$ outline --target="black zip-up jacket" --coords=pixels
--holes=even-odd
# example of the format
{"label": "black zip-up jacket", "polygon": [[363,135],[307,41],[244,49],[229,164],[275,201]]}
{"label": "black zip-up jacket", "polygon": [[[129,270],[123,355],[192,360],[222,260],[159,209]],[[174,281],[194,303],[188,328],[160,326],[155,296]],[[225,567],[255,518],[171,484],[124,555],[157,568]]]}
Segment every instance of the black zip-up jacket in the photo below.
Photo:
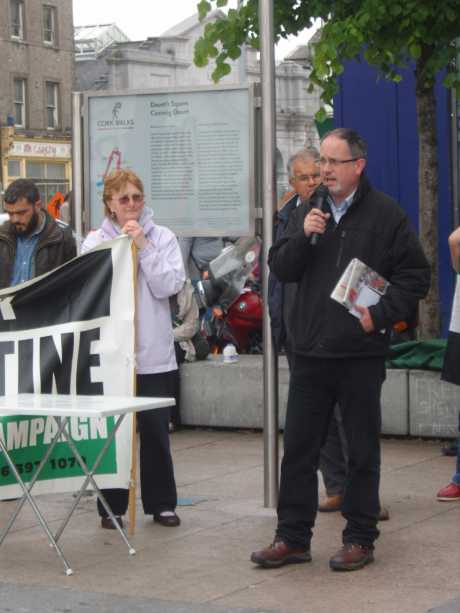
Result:
{"label": "black zip-up jacket", "polygon": [[[309,357],[334,358],[384,356],[388,349],[391,326],[396,322],[409,319],[415,311],[419,300],[425,297],[429,289],[430,269],[418,239],[405,213],[393,199],[373,188],[366,177],[362,176],[351,205],[337,225],[331,213],[325,232],[314,247],[310,245],[310,238],[305,237],[302,224],[314,201],[303,204],[291,215],[286,235],[271,248],[269,256],[269,266],[279,280],[285,282],[298,282],[299,286],[293,312],[292,335],[295,340],[294,352]],[[391,285],[378,304],[369,308],[376,331],[366,334],[357,318],[350,314],[346,308],[329,297],[349,262],[354,258],[358,258],[387,279]],[[328,204],[324,211],[330,212]]]}
{"label": "black zip-up jacket", "polygon": [[[290,313],[292,307],[293,299],[297,290],[297,284],[285,284],[280,282],[271,271],[268,281],[268,305],[270,316],[272,335],[276,349],[280,351],[287,343],[288,332],[285,325],[285,321],[286,313]],[[296,208],[299,194],[295,193],[286,203],[281,210],[276,212],[274,216],[274,243],[280,240],[285,234],[287,228],[290,215]]]}
{"label": "black zip-up jacket", "polygon": [[[76,244],[70,227],[61,222],[54,220],[47,212],[43,211],[46,216],[45,226],[40,235],[33,257],[33,277],[38,276],[54,269],[76,256]],[[11,281],[16,251],[16,237],[11,228],[10,222],[5,222],[0,228],[0,289],[8,287]]]}

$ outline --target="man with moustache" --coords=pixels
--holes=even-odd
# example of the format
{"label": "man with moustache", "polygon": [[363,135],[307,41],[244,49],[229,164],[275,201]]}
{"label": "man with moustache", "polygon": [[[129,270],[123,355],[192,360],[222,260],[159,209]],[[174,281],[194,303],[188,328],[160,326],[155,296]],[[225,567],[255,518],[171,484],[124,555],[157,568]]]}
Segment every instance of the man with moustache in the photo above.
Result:
{"label": "man with moustache", "polygon": [[34,182],[29,179],[17,179],[9,185],[4,194],[4,211],[9,215],[9,220],[0,227],[0,289],[19,284],[50,271],[76,256],[76,244],[70,227],[58,220],[54,220],[42,207],[39,192]]}
{"label": "man with moustache", "polygon": [[[374,542],[378,536],[380,457],[380,394],[385,375],[385,358],[393,323],[409,318],[429,289],[430,269],[418,239],[406,215],[392,198],[374,189],[365,175],[367,145],[353,129],[335,129],[325,135],[321,143],[319,165],[322,183],[330,190],[322,211],[314,206],[315,200],[300,206],[294,213],[286,237],[274,244],[269,257],[270,268],[280,281],[299,283],[292,315],[293,360],[284,435],[284,455],[282,463],[277,527],[274,542],[264,549],[252,553],[251,560],[263,568],[277,568],[285,564],[311,561],[310,543],[318,505],[317,471],[321,446],[326,436],[335,404],[340,406],[348,447],[348,471],[342,510],[346,523],[342,536],[343,546],[328,562],[332,570],[358,570],[373,561]],[[356,318],[329,296],[352,258],[358,258],[388,280],[390,284],[385,295],[372,307],[358,307],[360,318]],[[311,237],[317,234],[317,244]]]}

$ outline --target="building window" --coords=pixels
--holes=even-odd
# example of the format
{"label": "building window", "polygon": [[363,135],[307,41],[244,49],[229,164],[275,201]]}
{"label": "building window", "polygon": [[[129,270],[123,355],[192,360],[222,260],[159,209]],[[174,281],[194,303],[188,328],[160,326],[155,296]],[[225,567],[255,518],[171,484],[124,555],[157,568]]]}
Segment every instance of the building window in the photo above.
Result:
{"label": "building window", "polygon": [[26,161],[26,174],[27,178],[36,179],[41,179],[46,177],[46,164],[39,162]]}
{"label": "building window", "polygon": [[26,104],[26,79],[16,78],[14,81],[14,97],[13,101],[14,109],[14,122],[15,126],[21,128],[25,128]]}
{"label": "building window", "polygon": [[23,0],[10,0],[11,29],[11,36],[16,39],[23,40],[24,36],[24,4]]}
{"label": "building window", "polygon": [[65,180],[66,176],[65,175],[65,164],[59,163],[46,163],[46,178],[50,180]]}
{"label": "building window", "polygon": [[53,45],[56,44],[56,8],[53,6],[43,5],[43,40],[45,44]]}
{"label": "building window", "polygon": [[58,105],[58,91],[59,87],[57,83],[50,82],[46,82],[46,100],[47,122],[47,129],[55,129],[59,126]]}
{"label": "building window", "polygon": [[66,178],[66,168],[64,163],[54,162],[46,162],[32,161],[26,160],[26,177],[33,179],[39,191],[41,200],[44,206],[48,204],[53,196],[59,191],[63,196],[69,191],[70,187],[69,181]]}
{"label": "building window", "polygon": [[26,160],[26,174],[27,178],[49,180],[47,181],[65,180],[65,164],[61,163],[55,163],[32,161]]}
{"label": "building window", "polygon": [[10,178],[15,177],[20,177],[21,175],[21,165],[20,160],[8,160],[7,166],[9,179]]}

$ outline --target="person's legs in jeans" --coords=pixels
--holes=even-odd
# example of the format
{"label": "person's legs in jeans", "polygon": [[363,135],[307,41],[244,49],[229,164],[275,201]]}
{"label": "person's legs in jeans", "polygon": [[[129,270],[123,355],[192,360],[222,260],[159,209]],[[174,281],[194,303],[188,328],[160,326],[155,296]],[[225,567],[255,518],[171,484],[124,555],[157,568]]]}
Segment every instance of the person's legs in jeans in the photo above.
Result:
{"label": "person's legs in jeans", "polygon": [[[460,486],[460,447],[457,443],[456,467],[456,471],[452,479],[452,483],[456,484],[456,485]],[[459,413],[459,432],[460,430],[460,411]],[[459,443],[460,439],[458,439]]]}
{"label": "person's legs in jeans", "polygon": [[438,501],[460,501],[460,449],[457,447],[456,466],[455,472],[453,475],[449,483],[438,491],[437,496]]}
{"label": "person's legs in jeans", "polygon": [[456,468],[456,472],[452,478],[452,482],[460,486],[460,448],[458,448],[457,451]]}

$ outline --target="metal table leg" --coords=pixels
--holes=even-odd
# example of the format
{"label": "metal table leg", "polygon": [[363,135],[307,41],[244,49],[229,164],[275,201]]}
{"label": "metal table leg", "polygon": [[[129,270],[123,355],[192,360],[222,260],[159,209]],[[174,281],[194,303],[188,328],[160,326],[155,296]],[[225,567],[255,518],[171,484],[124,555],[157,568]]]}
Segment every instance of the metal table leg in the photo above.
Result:
{"label": "metal table leg", "polygon": [[88,468],[70,435],[66,430],[63,430],[63,435],[66,440],[68,445],[86,476],[86,477],[79,491],[71,508],[58,529],[54,536],[56,543],[62,534],[78,504],[84,492],[90,483],[94,489],[109,517],[120,534],[128,549],[130,555],[137,553],[128,540],[124,531],[116,521],[113,513],[104,496],[98,486],[93,476],[97,469],[108,448],[112,442],[126,414],[122,414],[118,418],[115,423],[114,427],[96,458],[90,470]]}
{"label": "metal table leg", "polygon": [[39,521],[49,540],[51,546],[53,546],[57,554],[61,560],[65,568],[65,573],[69,576],[74,573],[63,553],[56,540],[53,536],[31,493],[30,493],[40,473],[48,459],[60,437],[65,431],[66,420],[59,424],[58,430],[45,455],[42,459],[28,486],[23,481],[2,440],[0,438],[0,448],[4,455],[8,464],[24,493],[8,523],[0,535],[0,545],[2,544],[15,521],[22,507],[27,499]]}

